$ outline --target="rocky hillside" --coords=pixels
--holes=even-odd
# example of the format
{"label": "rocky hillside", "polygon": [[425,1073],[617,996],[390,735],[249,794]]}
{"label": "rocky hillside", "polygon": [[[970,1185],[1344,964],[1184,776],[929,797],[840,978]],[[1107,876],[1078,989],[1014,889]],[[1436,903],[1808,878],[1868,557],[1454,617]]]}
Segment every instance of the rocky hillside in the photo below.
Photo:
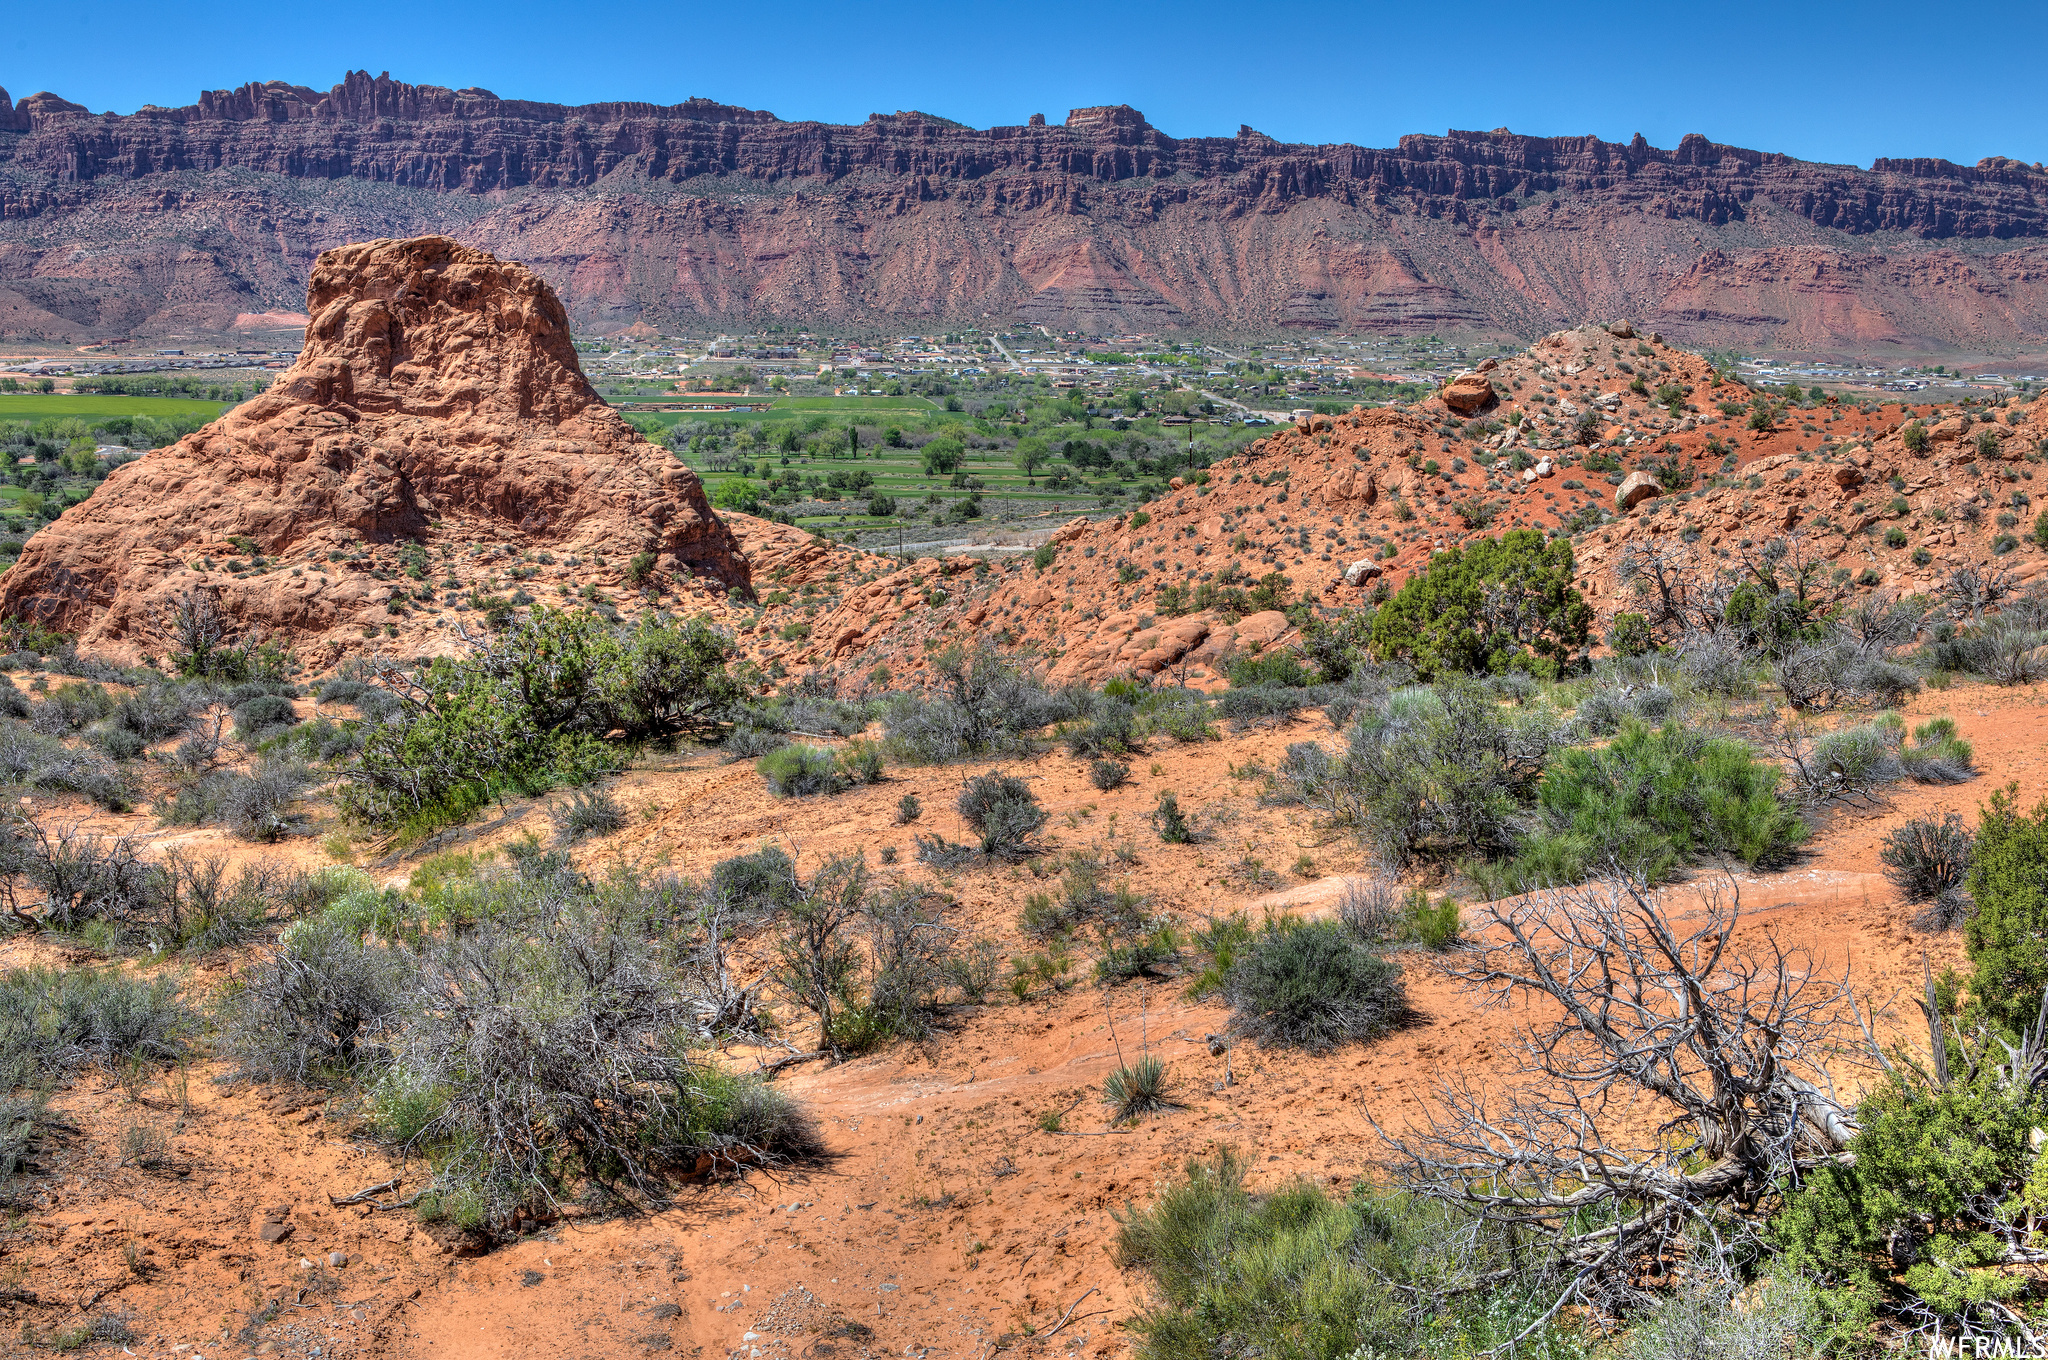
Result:
{"label": "rocky hillside", "polygon": [[493,588],[569,593],[634,576],[642,587],[703,601],[748,584],[747,564],[734,537],[710,509],[695,474],[637,433],[597,397],[579,369],[562,304],[532,271],[442,238],[362,243],[321,255],[305,302],[312,319],[302,355],[269,391],[181,441],[116,470],[88,500],[33,537],[0,586],[0,612],[74,634],[85,649],[129,656],[165,651],[170,604],[194,591],[214,594],[234,619],[298,646],[302,658],[322,666],[375,636],[414,652],[443,650],[456,642],[442,603],[482,603]]}
{"label": "rocky hillside", "polygon": [[326,93],[276,82],[204,94],[194,106],[100,115],[49,93],[0,102],[0,335],[51,340],[228,328],[238,316],[293,311],[319,252],[356,239],[438,233],[534,264],[581,327],[786,319],[839,324],[1016,319],[1109,334],[1136,328],[1434,330],[1529,338],[1589,315],[1630,315],[1692,345],[1810,348],[1898,345],[1909,351],[2029,344],[2048,334],[2048,174],[2019,162],[1878,161],[1870,170],[1812,164],[1687,136],[1676,148],[1476,131],[1404,138],[1392,149],[1282,144],[1247,127],[1231,138],[1172,138],[1126,107],[1073,110],[1064,122],[976,130],[918,112],[876,115],[857,127],[806,123],[705,101],[563,107],[354,74]]}
{"label": "rocky hillside", "polygon": [[[1524,353],[1463,376],[1419,408],[1319,416],[1256,444],[1140,512],[1096,522],[1077,519],[1052,535],[1049,565],[930,558],[891,569],[817,544],[809,558],[787,552],[772,573],[789,603],[768,609],[747,640],[764,662],[864,675],[883,665],[898,680],[921,673],[935,648],[976,635],[1052,657],[1055,677],[1096,682],[1134,671],[1212,688],[1230,656],[1297,641],[1278,603],[1305,599],[1338,610],[1401,584],[1441,549],[1517,527],[1572,531],[1580,582],[1605,629],[1614,612],[1644,608],[1617,573],[1627,549],[1655,544],[1703,571],[1735,566],[1778,537],[1879,593],[1933,593],[1961,566],[2011,571],[2021,584],[2048,574],[2048,551],[2026,536],[2048,410],[2040,403],[2002,411],[1812,404],[1780,408],[1768,429],[1750,429],[1751,389],[1721,381],[1700,357],[1621,325],[1554,332]],[[1917,450],[1901,434],[1915,422],[1927,433]],[[796,629],[813,601],[832,601]]]}

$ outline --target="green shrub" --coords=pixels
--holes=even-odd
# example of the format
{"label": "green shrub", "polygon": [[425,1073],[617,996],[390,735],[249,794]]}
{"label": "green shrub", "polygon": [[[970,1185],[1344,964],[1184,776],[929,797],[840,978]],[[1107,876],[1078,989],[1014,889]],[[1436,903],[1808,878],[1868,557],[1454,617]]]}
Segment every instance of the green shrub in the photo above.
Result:
{"label": "green shrub", "polygon": [[1974,774],[1972,745],[1959,737],[1953,719],[1942,717],[1933,719],[1913,729],[1913,742],[1901,744],[1899,756],[1907,776],[1922,783],[1959,783]]}
{"label": "green shrub", "polygon": [[882,748],[877,742],[855,738],[837,752],[836,762],[840,777],[848,784],[878,784],[885,778],[886,762]]}
{"label": "green shrub", "polygon": [[1389,863],[1503,853],[1512,846],[1519,811],[1534,798],[1537,781],[1562,731],[1554,716],[1538,706],[1506,710],[1486,687],[1467,678],[1440,686],[1399,689],[1360,713],[1343,750],[1335,753],[1308,741],[1290,745],[1263,797],[1266,802],[1306,806],[1328,826],[1354,829]]}
{"label": "green shrub", "polygon": [[1142,1116],[1178,1107],[1172,1096],[1174,1086],[1170,1070],[1157,1055],[1143,1054],[1129,1065],[1121,1065],[1104,1080],[1103,1097],[1113,1108],[1113,1119],[1118,1122],[1134,1121]]}
{"label": "green shrub", "polygon": [[1210,700],[1199,691],[1180,687],[1165,687],[1147,691],[1138,702],[1138,731],[1141,736],[1162,735],[1178,742],[1190,743],[1215,739],[1218,733],[1208,720],[1211,712]]}
{"label": "green shrub", "polygon": [[1897,526],[1891,526],[1886,529],[1884,537],[1887,546],[1894,549],[1904,548],[1908,542],[1908,537],[1905,531]]}
{"label": "green shrub", "polygon": [[1042,893],[1029,895],[1019,918],[1023,932],[1044,939],[1060,939],[1072,934],[1083,926],[1093,924],[1107,936],[1120,937],[1142,933],[1146,926],[1144,900],[1122,881],[1113,886],[1105,882],[1102,865],[1093,857],[1078,854],[1068,857],[1058,897]]}
{"label": "green shrub", "polygon": [[2013,1220],[2025,1216],[2023,1198],[2036,1158],[2029,1131],[2048,1120],[2048,1106],[2030,1086],[2003,1084],[1992,1061],[1975,1066],[1975,1077],[1943,1086],[1912,1077],[1888,1079],[1857,1109],[1860,1130],[1848,1146],[1854,1164],[1823,1162],[1786,1201],[1772,1228],[1788,1269],[1813,1279],[1835,1342],[1853,1353],[1868,1342],[1874,1324],[1889,1317],[1942,1317],[1951,1336],[1965,1319],[2001,1333],[2004,1319],[1984,1305],[2017,1296],[2029,1286],[2023,1275],[1991,1269]]}
{"label": "green shrub", "polygon": [[742,696],[741,686],[724,668],[734,646],[701,618],[682,622],[649,616],[634,625],[615,625],[596,615],[535,608],[468,658],[435,658],[411,676],[414,699],[366,731],[363,748],[342,772],[347,782],[337,799],[346,814],[371,824],[426,826],[460,818],[504,788],[529,793],[583,783],[621,763],[603,742],[615,730],[630,740],[665,740],[689,731],[710,732]]}
{"label": "green shrub", "polygon": [[1137,733],[1138,715],[1134,705],[1105,697],[1096,701],[1090,714],[1083,722],[1065,731],[1063,735],[1070,753],[1077,757],[1110,756],[1121,755],[1140,749],[1143,743]]}
{"label": "green shrub", "polygon": [[1032,852],[1036,835],[1049,818],[1024,780],[996,771],[966,780],[955,806],[963,820],[979,835],[983,854],[1005,858],[1019,858]]}
{"label": "green shrub", "polygon": [[1410,579],[1374,616],[1371,649],[1381,661],[1405,660],[1426,679],[1441,671],[1466,672],[1507,669],[1511,664],[1534,665],[1552,674],[1570,664],[1589,636],[1592,611],[1573,584],[1573,556],[1569,539],[1557,538],[1546,545],[1540,530],[1522,529],[1435,554],[1426,570]]}
{"label": "green shrub", "polygon": [[1614,615],[1607,639],[1608,645],[1618,655],[1632,657],[1646,655],[1655,645],[1647,616],[1631,612],[1620,612]]}
{"label": "green shrub", "polygon": [[2016,783],[1991,795],[1989,805],[1980,809],[1980,822],[1967,882],[1975,907],[1966,926],[1966,952],[1974,968],[1971,989],[1975,1007],[1990,1021],[2016,1035],[2035,1022],[2048,981],[2048,798],[2029,813],[2020,812]]}
{"label": "green shrub", "polygon": [[228,986],[216,1006],[220,1051],[244,1074],[263,1081],[309,1082],[339,1079],[388,1057],[386,1027],[399,1015],[408,977],[408,961],[385,945],[364,943],[354,910],[341,909],[292,925],[274,948],[251,962]]}
{"label": "green shrub", "polygon": [[1929,441],[1928,430],[1923,423],[1916,419],[1901,428],[1900,435],[1903,446],[1909,451],[1917,455],[1924,452]]}
{"label": "green shrub", "polygon": [[807,796],[837,792],[842,787],[835,754],[831,749],[791,743],[757,760],[756,769],[767,782],[769,789],[778,797]]}
{"label": "green shrub", "polygon": [[1400,969],[1338,921],[1278,919],[1237,954],[1223,982],[1235,1031],[1268,1046],[1290,1046],[1322,1053],[1346,1042],[1376,1038],[1404,1018],[1407,1008]]}
{"label": "green shrub", "polygon": [[2032,539],[2041,546],[2048,547],[2048,509],[2037,514],[2032,527],[2031,534]]}
{"label": "green shrub", "polygon": [[1050,568],[1053,564],[1057,555],[1057,545],[1050,542],[1040,543],[1034,551],[1031,558],[1033,566],[1041,573]]}
{"label": "green shrub", "polygon": [[252,746],[274,731],[294,725],[297,721],[295,708],[289,699],[279,695],[257,695],[234,708],[237,740]]}
{"label": "green shrub", "polygon": [[1298,655],[1291,651],[1281,650],[1268,652],[1255,656],[1243,656],[1233,660],[1228,669],[1229,683],[1233,689],[1260,687],[1300,688],[1310,685],[1313,679]]}
{"label": "green shrub", "polygon": [[1023,749],[1031,744],[1030,734],[1049,723],[1074,718],[1084,711],[1085,695],[1074,692],[1048,690],[1040,673],[984,645],[971,650],[953,645],[937,653],[932,662],[937,678],[934,692],[893,696],[883,718],[891,754],[911,763],[936,764],[976,755]]}
{"label": "green shrub", "polygon": [[608,835],[623,829],[627,824],[627,815],[614,796],[603,790],[578,791],[548,807],[548,816],[555,829],[557,843],[565,847],[587,837]]}
{"label": "green shrub", "polygon": [[0,973],[0,1090],[47,1085],[61,1075],[91,1065],[113,1072],[130,1063],[171,1064],[189,1056],[199,1017],[180,998],[176,981],[167,977],[146,978],[110,970],[58,970],[37,965]]}
{"label": "green shrub", "polygon": [[1462,926],[1460,907],[1456,899],[1447,894],[1433,905],[1425,888],[1417,887],[1407,895],[1400,914],[1394,922],[1393,938],[1399,942],[1412,943],[1434,952],[1448,950],[1461,939]]}
{"label": "green shrub", "polygon": [[1193,830],[1179,807],[1177,797],[1172,791],[1165,791],[1160,794],[1152,819],[1162,841],[1171,844],[1190,844],[1195,839]]}
{"label": "green shrub", "polygon": [[753,853],[736,856],[719,862],[713,868],[710,883],[713,896],[730,909],[746,917],[772,914],[785,909],[795,901],[798,895],[795,865],[790,855],[779,846],[768,845]]}
{"label": "green shrub", "polygon": [[1090,781],[1099,791],[1108,792],[1120,787],[1129,782],[1131,769],[1128,764],[1116,760],[1104,758],[1095,760],[1090,764]]}
{"label": "green shrub", "polygon": [[1485,875],[1496,895],[1579,881],[1615,865],[1652,883],[1666,880],[1676,868],[1709,853],[1728,854],[1753,867],[1781,864],[1808,833],[1802,821],[1778,794],[1779,770],[1754,758],[1747,745],[1672,725],[1653,730],[1639,719],[1628,719],[1612,742],[1600,749],[1575,748],[1559,753],[1543,776],[1537,794],[1539,825],[1521,844],[1512,860]]}
{"label": "green shrub", "polygon": [[[1150,1306],[1127,1325],[1139,1335],[1141,1360],[1203,1360],[1256,1354],[1271,1360],[1330,1360],[1411,1354],[1425,1344],[1431,1354],[1470,1356],[1512,1352],[1526,1360],[1578,1360],[1585,1352],[1566,1326],[1549,1322],[1541,1271],[1499,1269],[1514,1258],[1496,1237],[1431,1206],[1359,1183],[1347,1201],[1301,1180],[1256,1195],[1245,1187],[1246,1161],[1228,1147],[1209,1162],[1189,1160],[1184,1178],[1168,1185],[1152,1203],[1120,1215],[1114,1256],[1119,1267],[1146,1270],[1158,1290]],[[1443,1287],[1448,1282],[1495,1270],[1517,1283],[1505,1289],[1468,1291]]]}

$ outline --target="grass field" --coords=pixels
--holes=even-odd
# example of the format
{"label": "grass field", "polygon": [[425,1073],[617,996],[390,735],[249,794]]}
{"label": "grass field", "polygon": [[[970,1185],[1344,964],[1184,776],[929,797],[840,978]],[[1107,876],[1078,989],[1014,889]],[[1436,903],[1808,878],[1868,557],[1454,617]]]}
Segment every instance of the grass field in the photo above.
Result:
{"label": "grass field", "polygon": [[[900,502],[919,502],[932,492],[949,501],[967,497],[969,491],[952,487],[949,475],[927,476],[916,449],[864,449],[860,460],[793,457],[792,466],[804,474],[822,477],[834,471],[864,471],[874,478],[874,486],[858,492],[842,492],[845,523],[839,523],[839,515],[807,516],[798,520],[802,526],[823,529],[869,530],[897,526],[913,533],[931,529],[928,521],[877,520],[864,514],[869,496],[885,493]],[[1096,507],[1102,493],[1091,486],[1071,485],[1057,491],[1047,487],[1047,469],[1041,469],[1033,484],[1009,460],[1007,452],[970,449],[963,467],[969,476],[983,482],[983,498],[1037,504],[1049,509],[1062,504],[1073,510]],[[719,484],[734,474],[707,470],[699,458],[685,459],[701,476],[708,493],[715,495]],[[757,453],[748,458],[749,478],[758,482],[758,466],[764,459],[777,474],[786,470],[779,453]],[[1131,490],[1138,484],[1122,483]]]}
{"label": "grass field", "polygon": [[90,394],[80,395],[56,394],[0,394],[0,421],[35,421],[55,417],[75,417],[88,420],[100,420],[114,417],[144,415],[161,418],[195,415],[211,420],[227,408],[224,403],[167,397],[137,397]]}
{"label": "grass field", "polygon": [[841,397],[827,396],[805,397],[784,397],[776,400],[775,407],[811,412],[840,413],[872,409],[897,411],[908,410],[929,411],[938,409],[938,404],[925,397],[863,396]]}
{"label": "grass field", "polygon": [[[626,413],[638,418],[650,418],[668,425],[690,420],[772,423],[824,414],[842,421],[852,418],[854,423],[880,425],[949,416],[955,419],[967,419],[962,413],[946,413],[935,403],[923,397],[787,397],[777,398],[768,411],[725,411],[717,410]],[[689,398],[670,395],[657,398],[631,398],[635,400],[685,401]]]}

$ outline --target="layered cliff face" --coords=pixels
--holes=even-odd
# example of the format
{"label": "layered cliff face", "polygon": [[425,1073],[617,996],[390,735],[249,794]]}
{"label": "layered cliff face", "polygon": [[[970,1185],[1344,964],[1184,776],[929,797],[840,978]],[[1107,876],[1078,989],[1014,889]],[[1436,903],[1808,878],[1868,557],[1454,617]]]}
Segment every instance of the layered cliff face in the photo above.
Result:
{"label": "layered cliff face", "polygon": [[847,322],[1012,319],[1084,329],[1446,329],[1530,336],[1588,314],[1630,313],[1696,343],[1952,346],[2015,343],[2048,334],[2048,173],[2016,162],[1879,161],[1871,170],[1817,165],[1686,137],[1676,149],[1494,132],[1404,137],[1398,149],[1285,145],[1245,127],[1233,138],[1170,138],[1126,107],[1075,110],[1063,124],[976,130],[918,113],[876,115],[857,127],[794,122],[707,101],[560,107],[357,74],[325,93],[275,82],[207,94],[194,106],[98,116],[47,93],[0,105],[0,330],[49,338],[228,327],[237,315],[289,309],[317,251],[346,239],[434,230],[538,263],[581,326],[779,318]]}
{"label": "layered cliff face", "polygon": [[570,564],[651,555],[655,583],[687,593],[719,593],[748,584],[748,566],[736,540],[711,510],[694,473],[642,438],[595,395],[578,366],[562,304],[531,271],[441,237],[404,241],[376,241],[325,252],[312,270],[305,351],[271,390],[176,444],[116,470],[88,500],[36,535],[0,585],[0,615],[37,619],[107,652],[162,651],[167,605],[190,590],[214,591],[234,618],[297,643],[315,661],[387,628],[417,650],[435,650],[440,591],[493,587],[519,554],[563,554]]}

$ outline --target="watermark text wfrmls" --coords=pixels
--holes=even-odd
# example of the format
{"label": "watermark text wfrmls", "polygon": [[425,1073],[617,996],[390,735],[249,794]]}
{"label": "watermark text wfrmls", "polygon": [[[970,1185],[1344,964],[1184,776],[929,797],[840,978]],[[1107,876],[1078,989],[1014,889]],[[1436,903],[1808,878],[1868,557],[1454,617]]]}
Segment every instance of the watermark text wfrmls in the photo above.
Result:
{"label": "watermark text wfrmls", "polygon": [[1931,1360],[2048,1360],[2048,1344],[2018,1336],[1993,1337],[1984,1335],[1958,1338],[1937,1335],[1929,1343],[1928,1354]]}

